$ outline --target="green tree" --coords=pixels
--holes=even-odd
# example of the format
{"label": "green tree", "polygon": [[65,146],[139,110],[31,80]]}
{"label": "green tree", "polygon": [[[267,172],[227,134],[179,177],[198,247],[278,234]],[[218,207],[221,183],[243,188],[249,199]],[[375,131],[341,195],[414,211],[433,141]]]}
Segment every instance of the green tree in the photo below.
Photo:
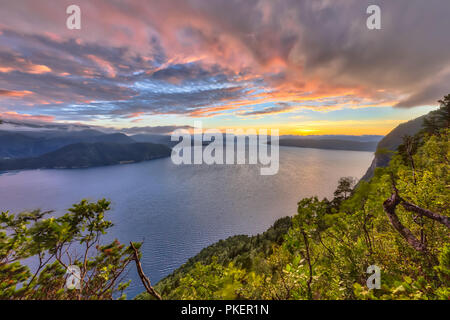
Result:
{"label": "green tree", "polygon": [[334,206],[337,207],[352,194],[353,188],[354,187],[356,183],[356,179],[353,177],[341,177],[338,182],[338,185],[334,193],[334,197],[333,202]]}
{"label": "green tree", "polygon": [[[131,262],[136,261],[136,250],[140,249],[141,243],[135,243],[128,246],[121,244],[116,240],[108,244],[102,244],[101,238],[112,225],[104,216],[110,207],[110,203],[104,199],[94,203],[84,200],[72,207],[69,212],[59,217],[48,217],[52,212],[42,212],[38,210],[30,212],[25,212],[17,215],[2,212],[0,216],[0,298],[5,299],[100,299],[125,298],[123,292],[130,282],[122,282],[123,273]],[[76,266],[80,269],[79,280],[80,289],[65,289],[69,266]],[[27,266],[22,265],[21,261],[30,257],[35,257],[38,262],[35,270],[31,271]]]}
{"label": "green tree", "polygon": [[446,95],[444,98],[438,101],[440,104],[440,109],[436,112],[438,120],[442,123],[442,127],[446,128],[450,128],[450,94]]}
{"label": "green tree", "polygon": [[440,108],[426,116],[423,123],[423,131],[430,134],[437,134],[441,128],[450,128],[450,93],[442,99],[438,101]]}

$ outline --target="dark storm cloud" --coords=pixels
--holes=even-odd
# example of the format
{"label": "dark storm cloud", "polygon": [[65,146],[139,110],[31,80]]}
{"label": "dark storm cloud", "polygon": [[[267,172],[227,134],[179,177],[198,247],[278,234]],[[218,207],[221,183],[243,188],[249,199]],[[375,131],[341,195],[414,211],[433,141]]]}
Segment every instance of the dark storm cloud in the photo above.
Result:
{"label": "dark storm cloud", "polygon": [[294,107],[284,103],[279,103],[279,105],[274,107],[267,107],[261,110],[246,112],[239,115],[246,116],[254,116],[261,115],[274,114],[286,112],[290,111],[294,109]]}
{"label": "dark storm cloud", "polygon": [[169,82],[178,83],[186,81],[196,81],[203,80],[210,81],[213,77],[215,81],[220,81],[224,82],[228,81],[226,76],[218,65],[212,66],[209,70],[201,68],[197,64],[193,63],[188,63],[186,64],[178,64],[172,65],[160,70],[155,71],[152,75],[152,79],[165,81]]}
{"label": "dark storm cloud", "polygon": [[[279,74],[280,79],[273,80],[296,82],[301,86],[304,82],[298,79],[320,79],[326,87],[355,87],[359,93],[378,98],[383,95],[378,93],[380,90],[389,91],[403,100],[397,106],[413,106],[427,104],[435,104],[435,100],[448,92],[449,88],[444,86],[450,74],[450,43],[447,39],[450,28],[450,2],[446,0],[432,0],[428,1],[416,0],[390,1],[386,0],[310,1],[288,1],[245,1],[245,3],[229,1],[212,1],[203,6],[201,1],[195,1],[198,10],[203,11],[224,31],[239,39],[261,64],[266,64],[276,58],[281,59],[291,68],[300,67],[301,71],[290,76]],[[374,31],[366,28],[367,7],[375,3],[381,7],[382,19],[382,29]],[[239,6],[239,10],[232,9]]]}
{"label": "dark storm cloud", "polygon": [[[435,104],[437,98],[448,92],[449,86],[445,86],[450,76],[450,42],[446,41],[450,27],[450,2],[443,0],[423,1],[419,0],[403,1],[359,1],[328,2],[328,6],[319,10],[314,5],[310,6],[303,4],[297,12],[299,20],[303,26],[301,46],[294,54],[304,58],[305,74],[324,77],[332,84],[346,86],[360,86],[375,93],[377,89],[388,90],[402,97],[398,106],[414,106],[428,104]],[[379,4],[382,13],[381,30],[372,31],[365,28],[366,15],[362,14],[369,4]]]}

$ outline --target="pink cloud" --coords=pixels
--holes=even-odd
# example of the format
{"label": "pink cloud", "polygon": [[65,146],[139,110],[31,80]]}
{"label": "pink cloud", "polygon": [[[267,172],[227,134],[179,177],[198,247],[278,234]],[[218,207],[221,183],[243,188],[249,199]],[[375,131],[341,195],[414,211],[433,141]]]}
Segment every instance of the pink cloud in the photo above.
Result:
{"label": "pink cloud", "polygon": [[0,89],[0,96],[8,97],[19,98],[32,94],[32,92],[27,90],[20,91],[6,90]]}
{"label": "pink cloud", "polygon": [[32,120],[37,121],[50,122],[54,120],[53,116],[42,115],[38,115],[22,114],[12,111],[8,111],[6,112],[0,113],[0,118],[15,120]]}

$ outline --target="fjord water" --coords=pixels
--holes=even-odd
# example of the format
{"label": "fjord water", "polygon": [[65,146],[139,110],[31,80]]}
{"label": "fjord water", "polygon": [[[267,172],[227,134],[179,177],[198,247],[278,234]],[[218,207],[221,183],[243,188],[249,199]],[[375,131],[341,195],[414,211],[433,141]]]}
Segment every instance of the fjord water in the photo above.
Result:
{"label": "fjord water", "polygon": [[[67,208],[84,198],[94,201],[100,198],[106,198],[112,201],[112,209],[106,217],[115,223],[104,238],[109,241],[116,238],[123,243],[131,241],[144,241],[142,262],[144,270],[154,284],[210,244],[233,235],[242,234],[252,235],[265,231],[278,218],[295,214],[297,201],[304,197],[314,196],[331,198],[340,177],[345,176],[361,177],[369,166],[373,156],[372,152],[344,151],[280,147],[280,166],[278,174],[271,176],[260,176],[259,165],[174,165],[169,158],[133,164],[81,169],[32,170],[0,174],[0,210],[14,212],[34,209],[55,210],[55,215],[64,213]],[[129,299],[144,290],[133,266],[128,275],[133,281],[126,293]]]}

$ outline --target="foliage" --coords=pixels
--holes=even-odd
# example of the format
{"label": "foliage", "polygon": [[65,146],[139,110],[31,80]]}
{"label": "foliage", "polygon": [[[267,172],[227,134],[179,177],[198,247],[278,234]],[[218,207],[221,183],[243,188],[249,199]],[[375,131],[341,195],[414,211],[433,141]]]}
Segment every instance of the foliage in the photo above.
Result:
{"label": "foliage", "polygon": [[[228,266],[231,264],[236,268],[245,270],[247,272],[255,272],[260,274],[267,272],[264,260],[273,253],[273,246],[282,243],[285,235],[291,226],[292,222],[290,217],[285,217],[277,220],[272,227],[263,233],[254,236],[240,235],[229,237],[203,249],[199,254],[194,257],[189,259],[186,263],[167,277],[161,280],[155,287],[159,291],[163,297],[175,297],[173,290],[180,286],[183,277],[196,267],[198,263],[206,265],[214,262],[223,266]],[[142,293],[135,298],[138,299],[149,299],[148,293]]]}
{"label": "foliage", "polygon": [[345,200],[352,194],[353,188],[357,182],[355,178],[351,177],[341,177],[338,182],[338,186],[334,193],[333,205],[338,208],[344,199]]}
{"label": "foliage", "polygon": [[255,273],[236,268],[232,262],[225,266],[217,263],[217,259],[215,256],[211,263],[206,265],[197,262],[189,273],[185,276],[180,278],[178,286],[165,297],[168,299],[186,299],[190,300],[197,299],[207,300],[224,299],[238,299],[241,297],[239,293],[240,288],[245,287],[247,283],[257,281]]}
{"label": "foliage", "polygon": [[[112,225],[110,221],[104,219],[104,215],[109,209],[110,203],[104,199],[94,203],[84,200],[72,207],[69,212],[59,217],[48,217],[51,213],[38,210],[15,215],[4,211],[0,216],[0,299],[112,299],[113,297],[124,298],[123,291],[128,286],[129,282],[121,283],[121,277],[124,271],[133,259],[133,251],[116,240],[108,244],[101,244],[101,238]],[[80,271],[80,290],[65,288],[69,265],[79,266]],[[31,257],[35,259],[36,265],[34,271],[20,262]],[[136,242],[135,246],[139,248],[140,244]]]}
{"label": "foliage", "polygon": [[437,102],[442,106],[437,110],[433,112],[429,116],[424,119],[423,127],[424,127],[423,131],[430,134],[435,134],[439,132],[440,128],[445,127],[449,128],[450,124],[450,93],[442,99]]}

